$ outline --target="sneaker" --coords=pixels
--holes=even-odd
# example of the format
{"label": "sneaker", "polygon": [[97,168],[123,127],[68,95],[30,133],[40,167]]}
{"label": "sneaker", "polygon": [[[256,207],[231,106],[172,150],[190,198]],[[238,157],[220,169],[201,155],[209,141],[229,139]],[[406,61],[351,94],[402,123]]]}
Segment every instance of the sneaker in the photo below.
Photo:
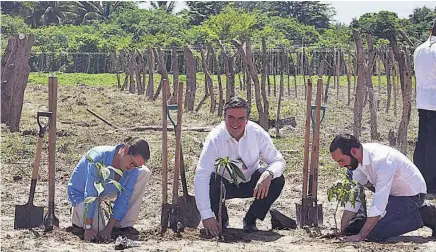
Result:
{"label": "sneaker", "polygon": [[115,250],[123,250],[127,248],[138,247],[139,247],[139,244],[129,239],[125,236],[118,236],[115,242],[115,247],[114,245]]}
{"label": "sneaker", "polygon": [[244,218],[243,221],[243,231],[247,233],[250,233],[258,231],[256,224],[256,220],[249,222],[246,221],[246,218]]}
{"label": "sneaker", "polygon": [[423,205],[419,210],[424,223],[424,226],[428,227],[432,229],[432,237],[435,237],[436,239],[436,206],[432,205]]}

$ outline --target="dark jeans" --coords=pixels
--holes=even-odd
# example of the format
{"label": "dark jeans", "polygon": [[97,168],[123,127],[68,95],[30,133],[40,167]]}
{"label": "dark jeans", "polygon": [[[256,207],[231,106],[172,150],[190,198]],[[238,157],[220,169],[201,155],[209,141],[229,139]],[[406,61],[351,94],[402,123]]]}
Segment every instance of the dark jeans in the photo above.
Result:
{"label": "dark jeans", "polygon": [[418,141],[417,141],[413,159],[415,164],[421,172],[426,182],[427,186],[427,193],[436,193],[436,111],[432,111],[428,110],[418,109],[419,119]]}
{"label": "dark jeans", "polygon": [[[276,178],[272,180],[267,196],[263,199],[254,199],[246,215],[250,215],[258,219],[263,220],[271,206],[279,196],[284,186],[285,181],[283,176]],[[223,182],[226,189],[225,199],[242,198],[249,198],[253,197],[253,191],[259,178],[260,178],[261,174],[266,169],[259,169],[251,176],[251,180],[246,183],[240,183],[239,187],[229,182],[223,178]],[[222,176],[217,176],[213,172],[210,181],[210,193],[211,207],[216,217],[218,218],[219,212],[220,180]],[[223,223],[229,220],[228,219],[227,210],[224,204],[222,205]]]}
{"label": "dark jeans", "polygon": [[[423,221],[419,210],[422,206],[424,202],[425,194],[419,194],[414,196],[405,196],[401,197],[395,196],[389,196],[385,216],[378,221],[376,225],[367,237],[367,240],[372,241],[382,241],[388,238],[398,236],[417,229],[423,227]],[[364,218],[360,218],[352,221],[347,229],[354,230],[356,235],[363,226],[366,219]],[[359,228],[355,228],[358,224]]]}

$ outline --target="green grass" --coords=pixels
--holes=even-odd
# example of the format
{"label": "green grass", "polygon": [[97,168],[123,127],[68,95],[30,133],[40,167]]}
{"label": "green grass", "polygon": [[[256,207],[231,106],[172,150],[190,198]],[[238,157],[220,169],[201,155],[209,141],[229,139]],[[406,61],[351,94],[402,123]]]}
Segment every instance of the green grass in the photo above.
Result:
{"label": "green grass", "polygon": [[[62,73],[58,72],[46,73],[33,72],[29,74],[29,83],[39,85],[47,85],[49,76],[57,76],[59,85],[73,86],[83,84],[90,86],[117,86],[117,81],[116,74],[112,73],[93,74],[79,73]],[[204,74],[199,72],[197,75],[197,87],[204,88],[205,79]],[[162,76],[160,74],[154,74],[155,90]],[[347,86],[347,80],[346,76],[340,76],[340,86]],[[373,75],[372,80],[374,88],[378,87],[378,77]],[[303,85],[303,76],[299,75],[297,77],[297,85],[299,86]],[[383,75],[380,82],[382,87],[386,86],[386,76]],[[240,83],[238,74],[235,74],[235,84],[238,88]],[[270,75],[271,92],[273,92],[274,76]],[[212,78],[215,86],[218,86],[217,76],[213,74]],[[289,80],[290,81],[291,91],[294,86],[294,78],[292,75]],[[179,75],[179,81],[186,82],[186,75]],[[285,91],[286,93],[288,82],[287,74],[284,78]],[[280,79],[279,75],[276,75],[276,84],[277,89],[280,83]],[[225,88],[225,75],[221,75],[223,87]],[[121,85],[124,80],[125,74],[120,74]],[[328,76],[323,76],[323,83],[327,83]],[[173,76],[169,75],[170,84],[172,85]],[[312,79],[315,85],[316,77],[312,76]],[[146,77],[146,83],[148,83],[148,74]],[[330,82],[333,87],[333,77]],[[414,87],[414,78],[412,78],[412,83]],[[351,77],[351,83],[353,83],[353,77]],[[310,77],[307,75],[306,79]],[[260,82],[260,75],[259,80]]]}

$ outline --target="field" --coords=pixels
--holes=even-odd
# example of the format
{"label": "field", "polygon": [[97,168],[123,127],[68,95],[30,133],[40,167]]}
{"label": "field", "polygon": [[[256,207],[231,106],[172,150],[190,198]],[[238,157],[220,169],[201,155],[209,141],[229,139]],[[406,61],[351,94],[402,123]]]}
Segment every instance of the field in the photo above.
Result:
{"label": "field", "polygon": [[[333,137],[339,132],[352,132],[352,106],[347,105],[345,77],[341,77],[340,96],[336,98],[336,90],[331,89],[326,115],[321,127],[319,188],[318,192],[324,211],[324,226],[318,230],[300,229],[289,231],[268,231],[271,227],[269,216],[262,222],[257,222],[261,232],[246,235],[242,231],[242,218],[250,203],[250,199],[228,201],[230,228],[225,235],[225,241],[221,242],[201,236],[199,229],[188,229],[179,238],[170,231],[161,238],[160,233],[161,176],[162,148],[160,131],[131,131],[126,128],[149,125],[161,126],[161,99],[153,102],[144,97],[117,90],[115,75],[89,75],[65,74],[59,77],[56,158],[56,215],[60,220],[60,228],[48,233],[39,230],[13,230],[14,205],[27,203],[31,171],[37,138],[37,127],[35,116],[38,110],[46,110],[48,103],[47,74],[32,74],[26,90],[19,133],[10,133],[2,124],[1,157],[1,251],[113,251],[113,244],[89,244],[66,230],[70,225],[70,205],[66,195],[66,188],[71,172],[83,153],[93,146],[119,143],[129,136],[138,136],[146,139],[150,144],[152,155],[146,165],[152,170],[152,178],[142,204],[139,221],[135,226],[140,232],[138,242],[141,247],[131,250],[154,251],[294,251],[324,250],[330,251],[436,251],[436,240],[429,238],[431,231],[426,227],[399,237],[390,239],[385,243],[362,242],[353,244],[318,238],[318,233],[328,233],[334,226],[335,203],[327,201],[326,189],[344,173],[330,158],[328,147]],[[282,129],[282,138],[274,138],[275,144],[285,157],[287,164],[285,174],[286,182],[284,190],[273,207],[295,219],[295,204],[301,200],[305,108],[304,88],[299,81],[298,99],[294,98],[292,85],[290,97],[286,88],[282,103],[281,117],[295,117],[297,127]],[[397,131],[401,114],[401,92],[398,92],[396,117],[392,108],[387,115],[385,109],[386,92],[382,81],[381,93],[376,92],[381,102],[378,116],[379,142],[388,144],[388,133],[390,129]],[[195,166],[201,151],[201,143],[208,133],[184,131],[182,137],[189,188],[193,195],[192,184]],[[47,137],[44,144],[38,183],[35,198],[35,205],[47,207],[48,194],[47,171]],[[209,113],[207,102],[198,113],[184,113],[183,125],[187,127],[216,125],[223,119]],[[414,100],[408,136],[408,157],[412,156],[417,134],[418,119]],[[361,139],[370,142],[369,109],[365,106]],[[174,167],[175,136],[169,131],[169,168]],[[115,130],[88,113],[87,107],[123,129]],[[277,98],[270,95],[270,119],[275,118]],[[204,79],[198,82],[197,105],[202,96]],[[257,120],[257,112],[251,115]],[[274,137],[274,130],[269,130]]]}

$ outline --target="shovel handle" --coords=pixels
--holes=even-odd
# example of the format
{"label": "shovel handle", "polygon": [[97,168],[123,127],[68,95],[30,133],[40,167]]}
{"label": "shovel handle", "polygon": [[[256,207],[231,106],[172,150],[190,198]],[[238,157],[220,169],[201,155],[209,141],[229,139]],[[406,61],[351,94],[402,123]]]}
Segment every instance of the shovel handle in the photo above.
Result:
{"label": "shovel handle", "polygon": [[312,91],[312,83],[311,79],[308,79],[307,86],[307,103],[306,110],[305,131],[304,153],[303,172],[303,180],[302,197],[303,199],[307,198],[308,190],[308,179],[309,153],[310,135],[311,113]]}
{"label": "shovel handle", "polygon": [[187,184],[186,179],[186,173],[184,161],[182,147],[180,147],[180,172],[182,187],[183,192],[183,196],[187,198],[188,194]]}
{"label": "shovel handle", "polygon": [[[178,193],[179,187],[179,180],[181,149],[181,135],[182,117],[183,109],[179,109],[177,115],[177,125],[176,136],[175,165],[174,173],[173,188],[173,204],[177,204]],[[179,107],[182,107],[183,101],[183,83],[180,82],[178,86],[178,103],[177,103]]]}
{"label": "shovel handle", "polygon": [[[37,112],[37,122],[39,126],[39,134],[38,134],[40,138],[44,138],[43,137],[51,121],[52,117],[52,112]],[[48,121],[43,125],[40,120],[41,117],[47,117],[48,119]]]}

